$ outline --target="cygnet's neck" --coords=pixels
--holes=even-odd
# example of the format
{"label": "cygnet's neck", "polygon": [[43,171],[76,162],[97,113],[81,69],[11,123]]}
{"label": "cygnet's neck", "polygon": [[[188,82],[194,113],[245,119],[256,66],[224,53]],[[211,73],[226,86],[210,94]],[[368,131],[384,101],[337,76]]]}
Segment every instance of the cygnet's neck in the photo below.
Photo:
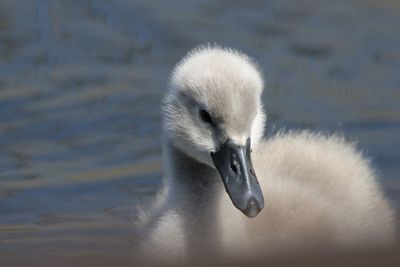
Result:
{"label": "cygnet's neck", "polygon": [[[173,145],[168,138],[164,138],[164,155],[166,175],[165,173],[166,184],[169,188],[168,197],[168,203],[173,205],[178,213],[181,215],[185,230],[186,241],[191,253],[195,253],[200,249],[206,249],[211,252],[210,247],[215,246],[215,251],[217,251],[219,245],[217,241],[218,239],[220,227],[218,217],[219,200],[224,188],[220,178],[216,170],[186,155]],[[207,244],[203,244],[198,240],[207,240]]]}

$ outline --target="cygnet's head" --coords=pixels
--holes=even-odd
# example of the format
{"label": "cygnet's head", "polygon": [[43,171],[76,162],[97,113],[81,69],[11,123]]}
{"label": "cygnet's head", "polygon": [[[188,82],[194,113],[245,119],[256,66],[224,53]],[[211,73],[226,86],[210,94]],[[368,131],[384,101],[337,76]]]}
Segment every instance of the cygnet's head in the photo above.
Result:
{"label": "cygnet's head", "polygon": [[235,206],[249,217],[254,217],[260,212],[264,205],[263,196],[251,163],[250,153],[252,147],[256,146],[263,134],[265,116],[262,109],[261,98],[263,87],[263,80],[255,63],[247,56],[239,51],[208,46],[198,48],[188,53],[177,65],[172,73],[168,91],[163,102],[162,114],[164,130],[172,144],[187,155],[218,170],[224,183],[226,190]]}

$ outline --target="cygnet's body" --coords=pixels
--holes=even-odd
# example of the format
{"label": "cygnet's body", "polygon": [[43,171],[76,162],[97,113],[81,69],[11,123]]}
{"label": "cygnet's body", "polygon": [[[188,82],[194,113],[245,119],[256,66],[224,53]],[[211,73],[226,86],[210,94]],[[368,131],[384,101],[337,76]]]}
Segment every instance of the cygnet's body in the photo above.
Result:
{"label": "cygnet's body", "polygon": [[316,134],[305,132],[279,134],[262,140],[265,118],[261,102],[263,81],[257,67],[249,57],[237,51],[215,47],[202,47],[191,52],[180,62],[172,73],[170,85],[162,106],[165,170],[164,187],[150,209],[143,213],[140,226],[146,238],[140,251],[148,259],[173,262],[210,255],[228,257],[266,256],[276,253],[296,252],[314,248],[358,249],[367,246],[378,246],[390,244],[395,236],[394,217],[393,212],[383,194],[368,161],[350,144],[341,137]]}

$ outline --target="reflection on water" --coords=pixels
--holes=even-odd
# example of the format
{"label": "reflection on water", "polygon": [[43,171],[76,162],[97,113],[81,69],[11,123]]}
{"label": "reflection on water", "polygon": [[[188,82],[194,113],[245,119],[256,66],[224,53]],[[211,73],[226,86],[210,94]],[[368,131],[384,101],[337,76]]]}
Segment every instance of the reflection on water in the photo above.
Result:
{"label": "reflection on water", "polygon": [[182,57],[187,50],[200,43],[215,42],[242,49],[257,59],[266,72],[267,88],[264,100],[269,119],[268,135],[281,128],[310,128],[325,131],[340,131],[357,141],[378,168],[385,188],[395,203],[400,203],[399,163],[400,157],[400,49],[400,5],[395,1],[321,1],[309,0],[295,1],[259,1],[227,3],[220,1],[196,1],[165,4],[160,1],[101,0],[97,1],[2,0],[0,4],[0,254],[12,257],[28,249],[32,255],[41,255],[49,250],[56,254],[88,255],[105,250],[121,253],[130,249],[136,238],[132,225],[136,206],[152,196],[161,179],[159,104],[169,72],[178,58]]}

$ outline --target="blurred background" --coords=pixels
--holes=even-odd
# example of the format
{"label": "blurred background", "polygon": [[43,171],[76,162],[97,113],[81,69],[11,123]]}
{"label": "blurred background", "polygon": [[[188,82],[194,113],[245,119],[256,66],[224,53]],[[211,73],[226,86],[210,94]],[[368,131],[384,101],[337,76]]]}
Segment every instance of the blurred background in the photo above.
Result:
{"label": "blurred background", "polygon": [[195,46],[209,42],[240,49],[256,59],[263,70],[267,83],[264,95],[265,108],[268,115],[267,136],[281,129],[310,129],[325,132],[343,133],[370,157],[378,172],[385,190],[396,207],[400,204],[400,3],[395,0],[212,1],[78,0],[0,0],[0,259],[8,263],[43,259],[44,255],[62,257],[93,257],[116,260],[129,257],[136,240],[132,221],[136,218],[135,206],[151,198],[161,181],[160,117],[159,104],[165,91],[169,73],[177,61]]}

